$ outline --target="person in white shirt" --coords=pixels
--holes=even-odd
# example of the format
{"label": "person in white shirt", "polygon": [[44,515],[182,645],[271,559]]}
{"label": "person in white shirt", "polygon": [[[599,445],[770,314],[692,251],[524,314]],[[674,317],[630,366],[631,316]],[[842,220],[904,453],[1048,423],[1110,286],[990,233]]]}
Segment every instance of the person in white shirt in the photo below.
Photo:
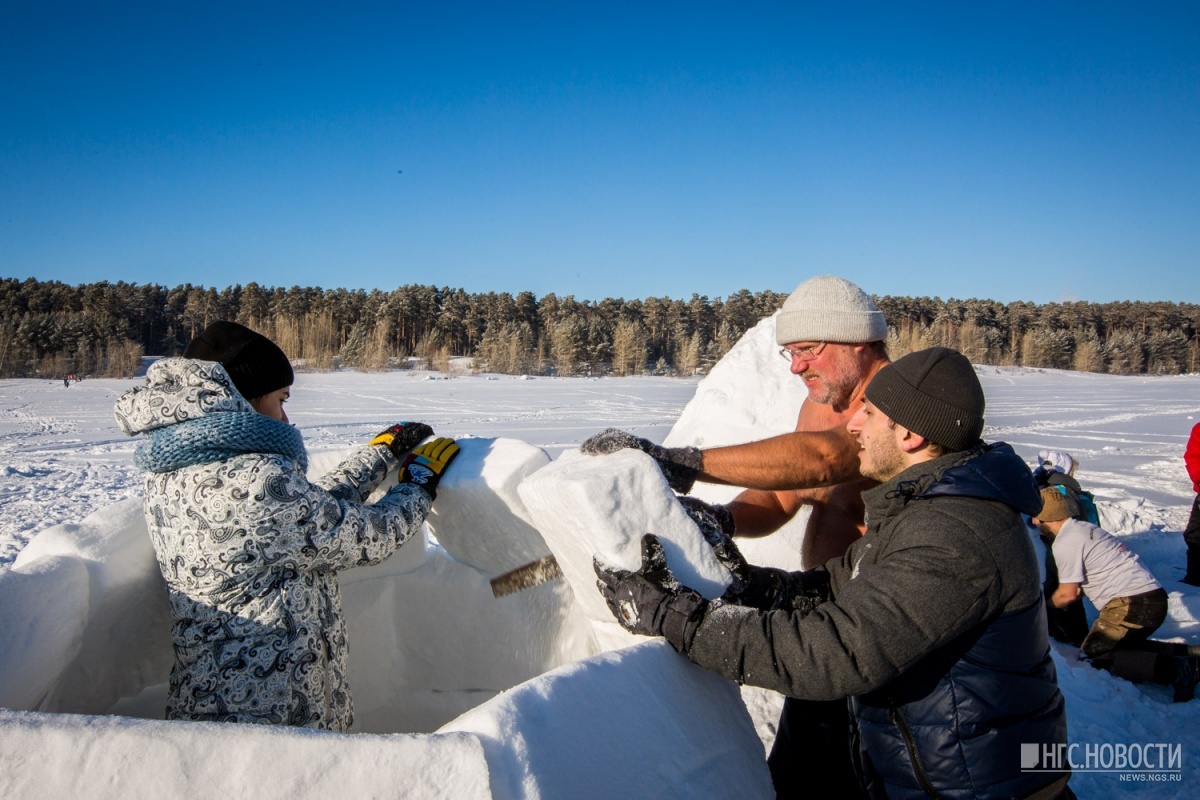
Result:
{"label": "person in white shirt", "polygon": [[1175,686],[1175,701],[1190,700],[1194,695],[1197,680],[1195,659],[1191,657],[1173,657],[1137,647],[1161,626],[1167,615],[1168,596],[1157,579],[1121,541],[1096,525],[1072,518],[1069,499],[1058,487],[1050,486],[1041,490],[1043,505],[1041,512],[1031,521],[1052,543],[1052,554],[1058,570],[1059,586],[1047,600],[1060,609],[1086,595],[1100,613],[1080,646],[1080,658],[1115,675],[1133,681],[1149,680]]}

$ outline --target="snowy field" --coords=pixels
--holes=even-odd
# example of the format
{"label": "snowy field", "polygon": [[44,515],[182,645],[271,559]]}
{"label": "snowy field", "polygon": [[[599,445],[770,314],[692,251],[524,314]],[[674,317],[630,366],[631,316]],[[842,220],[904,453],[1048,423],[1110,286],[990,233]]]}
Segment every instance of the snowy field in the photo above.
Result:
{"label": "snowy field", "polygon": [[[665,772],[643,786],[676,786],[652,796],[707,796],[699,787],[716,777],[654,751],[679,730],[666,734],[651,724],[631,729],[598,723],[606,704],[593,708],[560,688],[582,680],[608,698],[628,694],[636,704],[667,693],[666,682],[694,681],[694,696],[712,697],[711,709],[666,705],[688,725],[720,725],[720,709],[733,695],[676,664],[674,653],[655,647],[582,646],[568,634],[576,623],[567,611],[553,618],[560,632],[552,646],[532,637],[530,647],[546,647],[545,667],[476,656],[473,643],[486,648],[510,620],[466,621],[429,601],[413,612],[424,615],[448,663],[490,660],[505,675],[490,686],[470,686],[480,675],[463,673],[456,694],[441,688],[403,686],[428,722],[399,727],[361,701],[377,688],[372,673],[351,681],[368,731],[353,736],[240,729],[152,721],[162,693],[135,672],[162,670],[157,661],[99,680],[84,666],[73,680],[136,685],[133,699],[117,688],[96,717],[0,711],[0,796],[25,796],[19,773],[30,761],[13,753],[32,746],[49,763],[97,765],[97,750],[82,742],[104,740],[121,763],[112,774],[144,787],[128,796],[200,796],[197,785],[222,786],[245,797],[284,796],[290,780],[257,778],[262,764],[245,763],[245,752],[271,753],[272,767],[314,796],[319,784],[366,797],[390,785],[325,754],[331,741],[353,741],[343,757],[412,775],[405,796],[553,796],[567,786],[575,796],[612,792],[611,775],[642,770],[648,752]],[[398,420],[425,420],[439,435],[514,440],[528,471],[548,460],[569,462],[574,448],[588,435],[613,425],[667,443],[719,444],[780,433],[793,418],[803,391],[774,351],[768,327],[760,324],[704,381],[657,378],[562,379],[459,375],[454,378],[420,372],[299,374],[287,412],[316,457],[343,452]],[[1193,496],[1182,462],[1183,444],[1200,415],[1200,376],[1136,378],[979,366],[988,401],[985,439],[1007,441],[1032,464],[1039,449],[1066,449],[1082,464],[1075,476],[1096,495],[1104,526],[1124,540],[1158,576],[1170,594],[1170,617],[1157,636],[1200,644],[1200,590],[1182,586],[1183,530]],[[111,416],[114,400],[137,381],[87,380],[65,389],[59,381],[0,380],[0,578],[21,568],[20,552],[82,532],[136,529],[141,479],[131,464],[135,441],[120,435]],[[1068,708],[1071,741],[1084,745],[1163,743],[1180,746],[1183,773],[1175,780],[1128,782],[1119,771],[1078,772],[1071,782],[1080,797],[1196,797],[1200,789],[1200,701],[1173,705],[1167,687],[1132,685],[1075,662],[1075,649],[1055,644],[1055,659]],[[390,589],[429,571],[430,555],[421,564],[344,579],[348,615],[359,610],[363,630],[379,610],[385,578]],[[595,774],[562,774],[564,761],[537,760],[538,745],[575,737],[580,750],[607,747],[617,758],[594,764],[579,756]],[[422,577],[425,595],[462,579],[437,530],[427,546],[439,558],[437,575]],[[567,509],[521,488],[530,513],[513,515],[540,531],[561,558],[545,517]],[[631,488],[604,490],[621,516],[652,500],[652,477]],[[351,619],[351,659],[387,661],[386,634],[357,635]],[[104,796],[85,776],[60,776],[33,795]],[[40,637],[37,628],[0,643],[0,679]],[[777,706],[747,694],[752,731],[769,740]],[[14,581],[0,582],[6,615],[35,607]],[[37,697],[14,710],[80,710]],[[749,784],[762,788],[754,751],[743,749]],[[728,489],[709,487],[696,493],[714,500],[728,496]],[[60,699],[80,689],[59,683],[54,691]],[[323,784],[294,777],[321,770]],[[461,533],[447,511],[446,537]],[[542,601],[565,602],[543,586]],[[560,469],[556,490],[574,478]],[[120,566],[106,574],[119,576],[134,569]],[[172,735],[177,744],[154,749]],[[261,787],[248,792],[242,778]]]}

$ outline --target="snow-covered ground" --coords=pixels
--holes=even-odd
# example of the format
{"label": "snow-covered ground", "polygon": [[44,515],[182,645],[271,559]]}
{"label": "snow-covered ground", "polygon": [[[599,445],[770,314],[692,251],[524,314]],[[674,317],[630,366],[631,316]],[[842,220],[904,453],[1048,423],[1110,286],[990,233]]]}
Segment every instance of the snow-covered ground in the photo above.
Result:
{"label": "snow-covered ground", "polygon": [[[396,420],[423,419],[441,435],[484,438],[452,508],[453,487],[424,552],[402,550],[388,563],[343,575],[360,734],[343,735],[153,721],[162,701],[163,639],[146,552],[136,540],[141,480],[131,464],[135,442],[119,434],[110,414],[116,396],[139,381],[0,381],[0,603],[6,615],[44,620],[23,628],[8,621],[0,651],[0,694],[10,699],[28,691],[29,703],[6,702],[13,709],[90,711],[101,717],[0,710],[0,796],[105,796],[88,774],[122,782],[129,796],[184,797],[225,790],[250,798],[319,793],[321,785],[362,797],[398,789],[392,775],[410,776],[400,791],[413,797],[611,795],[635,784],[648,796],[719,796],[720,771],[702,768],[707,758],[740,768],[743,787],[762,787],[754,731],[769,740],[776,705],[748,692],[749,716],[729,711],[738,694],[653,642],[614,652],[560,581],[493,602],[485,580],[501,571],[485,545],[472,550],[471,503],[497,502],[496,522],[478,523],[480,536],[530,537],[523,546],[553,549],[578,594],[589,590],[572,576],[561,547],[587,545],[562,539],[548,520],[568,506],[552,499],[581,481],[565,454],[590,434],[613,425],[659,441],[712,445],[766,436],[787,429],[804,391],[777,355],[766,323],[755,330],[702,381],[658,378],[564,379],[434,375],[420,372],[299,374],[288,410],[319,466]],[[1200,376],[1137,378],[980,366],[988,402],[986,439],[1008,441],[1031,463],[1040,449],[1067,449],[1081,464],[1075,477],[1096,494],[1105,528],[1122,537],[1164,583],[1171,597],[1170,618],[1157,636],[1200,643],[1200,591],[1181,585],[1184,548],[1180,539],[1193,495],[1180,459],[1188,433],[1200,416]],[[1154,743],[1180,746],[1180,779],[1131,783],[1118,772],[1077,772],[1071,783],[1081,797],[1195,797],[1200,779],[1200,701],[1174,705],[1166,687],[1131,685],[1076,662],[1074,648],[1054,645],[1060,683],[1067,698],[1071,742],[1098,747]],[[611,508],[596,530],[619,527],[619,518],[658,501],[654,472],[635,465],[626,471],[597,467],[602,489],[576,492],[582,505]],[[96,628],[105,601],[113,618],[136,605],[145,632],[132,644],[91,642],[78,619]],[[78,654],[120,646],[144,652],[125,666],[78,663]],[[51,691],[20,673],[57,669],[68,656],[77,660]],[[88,554],[120,541],[127,548],[98,567]],[[707,486],[696,493],[719,500],[731,490]],[[720,738],[724,753],[695,743]],[[544,491],[528,490],[530,470]],[[118,603],[116,585],[132,586]],[[83,552],[84,570],[69,561]]]}

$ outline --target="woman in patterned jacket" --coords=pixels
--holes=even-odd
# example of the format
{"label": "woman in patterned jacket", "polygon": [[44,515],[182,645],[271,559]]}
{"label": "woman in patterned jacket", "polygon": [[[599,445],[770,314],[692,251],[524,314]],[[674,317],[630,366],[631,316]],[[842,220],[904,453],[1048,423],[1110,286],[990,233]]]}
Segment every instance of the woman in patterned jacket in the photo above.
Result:
{"label": "woman in patterned jacket", "polygon": [[[286,355],[270,340],[234,322],[217,322],[205,329],[178,358],[161,359],[150,368],[146,385],[126,392],[115,404],[116,421],[127,434],[147,434],[134,459],[146,473],[144,488],[145,518],[172,604],[174,658],[166,718],[289,725],[346,731],[352,724],[352,701],[346,684],[347,646],[337,572],[382,561],[417,533],[432,505],[439,476],[458,450],[452,439],[436,439],[416,448],[433,430],[421,423],[400,423],[385,431],[313,484],[306,479],[307,454],[301,437],[283,411],[294,377]],[[372,506],[363,501],[397,464],[400,482]]]}

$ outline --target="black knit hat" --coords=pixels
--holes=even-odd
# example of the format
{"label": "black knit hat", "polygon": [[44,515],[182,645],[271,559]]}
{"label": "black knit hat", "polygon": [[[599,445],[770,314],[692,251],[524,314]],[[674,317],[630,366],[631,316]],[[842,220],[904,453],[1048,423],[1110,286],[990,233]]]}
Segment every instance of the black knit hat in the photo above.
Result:
{"label": "black knit hat", "polygon": [[253,399],[291,385],[294,381],[293,370],[284,352],[268,338],[235,322],[219,321],[209,325],[189,343],[183,354],[186,358],[221,362],[237,389],[246,399]]}
{"label": "black knit hat", "polygon": [[865,391],[865,398],[896,423],[951,451],[968,450],[980,440],[984,424],[985,399],[981,385],[969,360],[957,351],[942,347],[935,347],[908,354],[880,370],[870,381]]}

